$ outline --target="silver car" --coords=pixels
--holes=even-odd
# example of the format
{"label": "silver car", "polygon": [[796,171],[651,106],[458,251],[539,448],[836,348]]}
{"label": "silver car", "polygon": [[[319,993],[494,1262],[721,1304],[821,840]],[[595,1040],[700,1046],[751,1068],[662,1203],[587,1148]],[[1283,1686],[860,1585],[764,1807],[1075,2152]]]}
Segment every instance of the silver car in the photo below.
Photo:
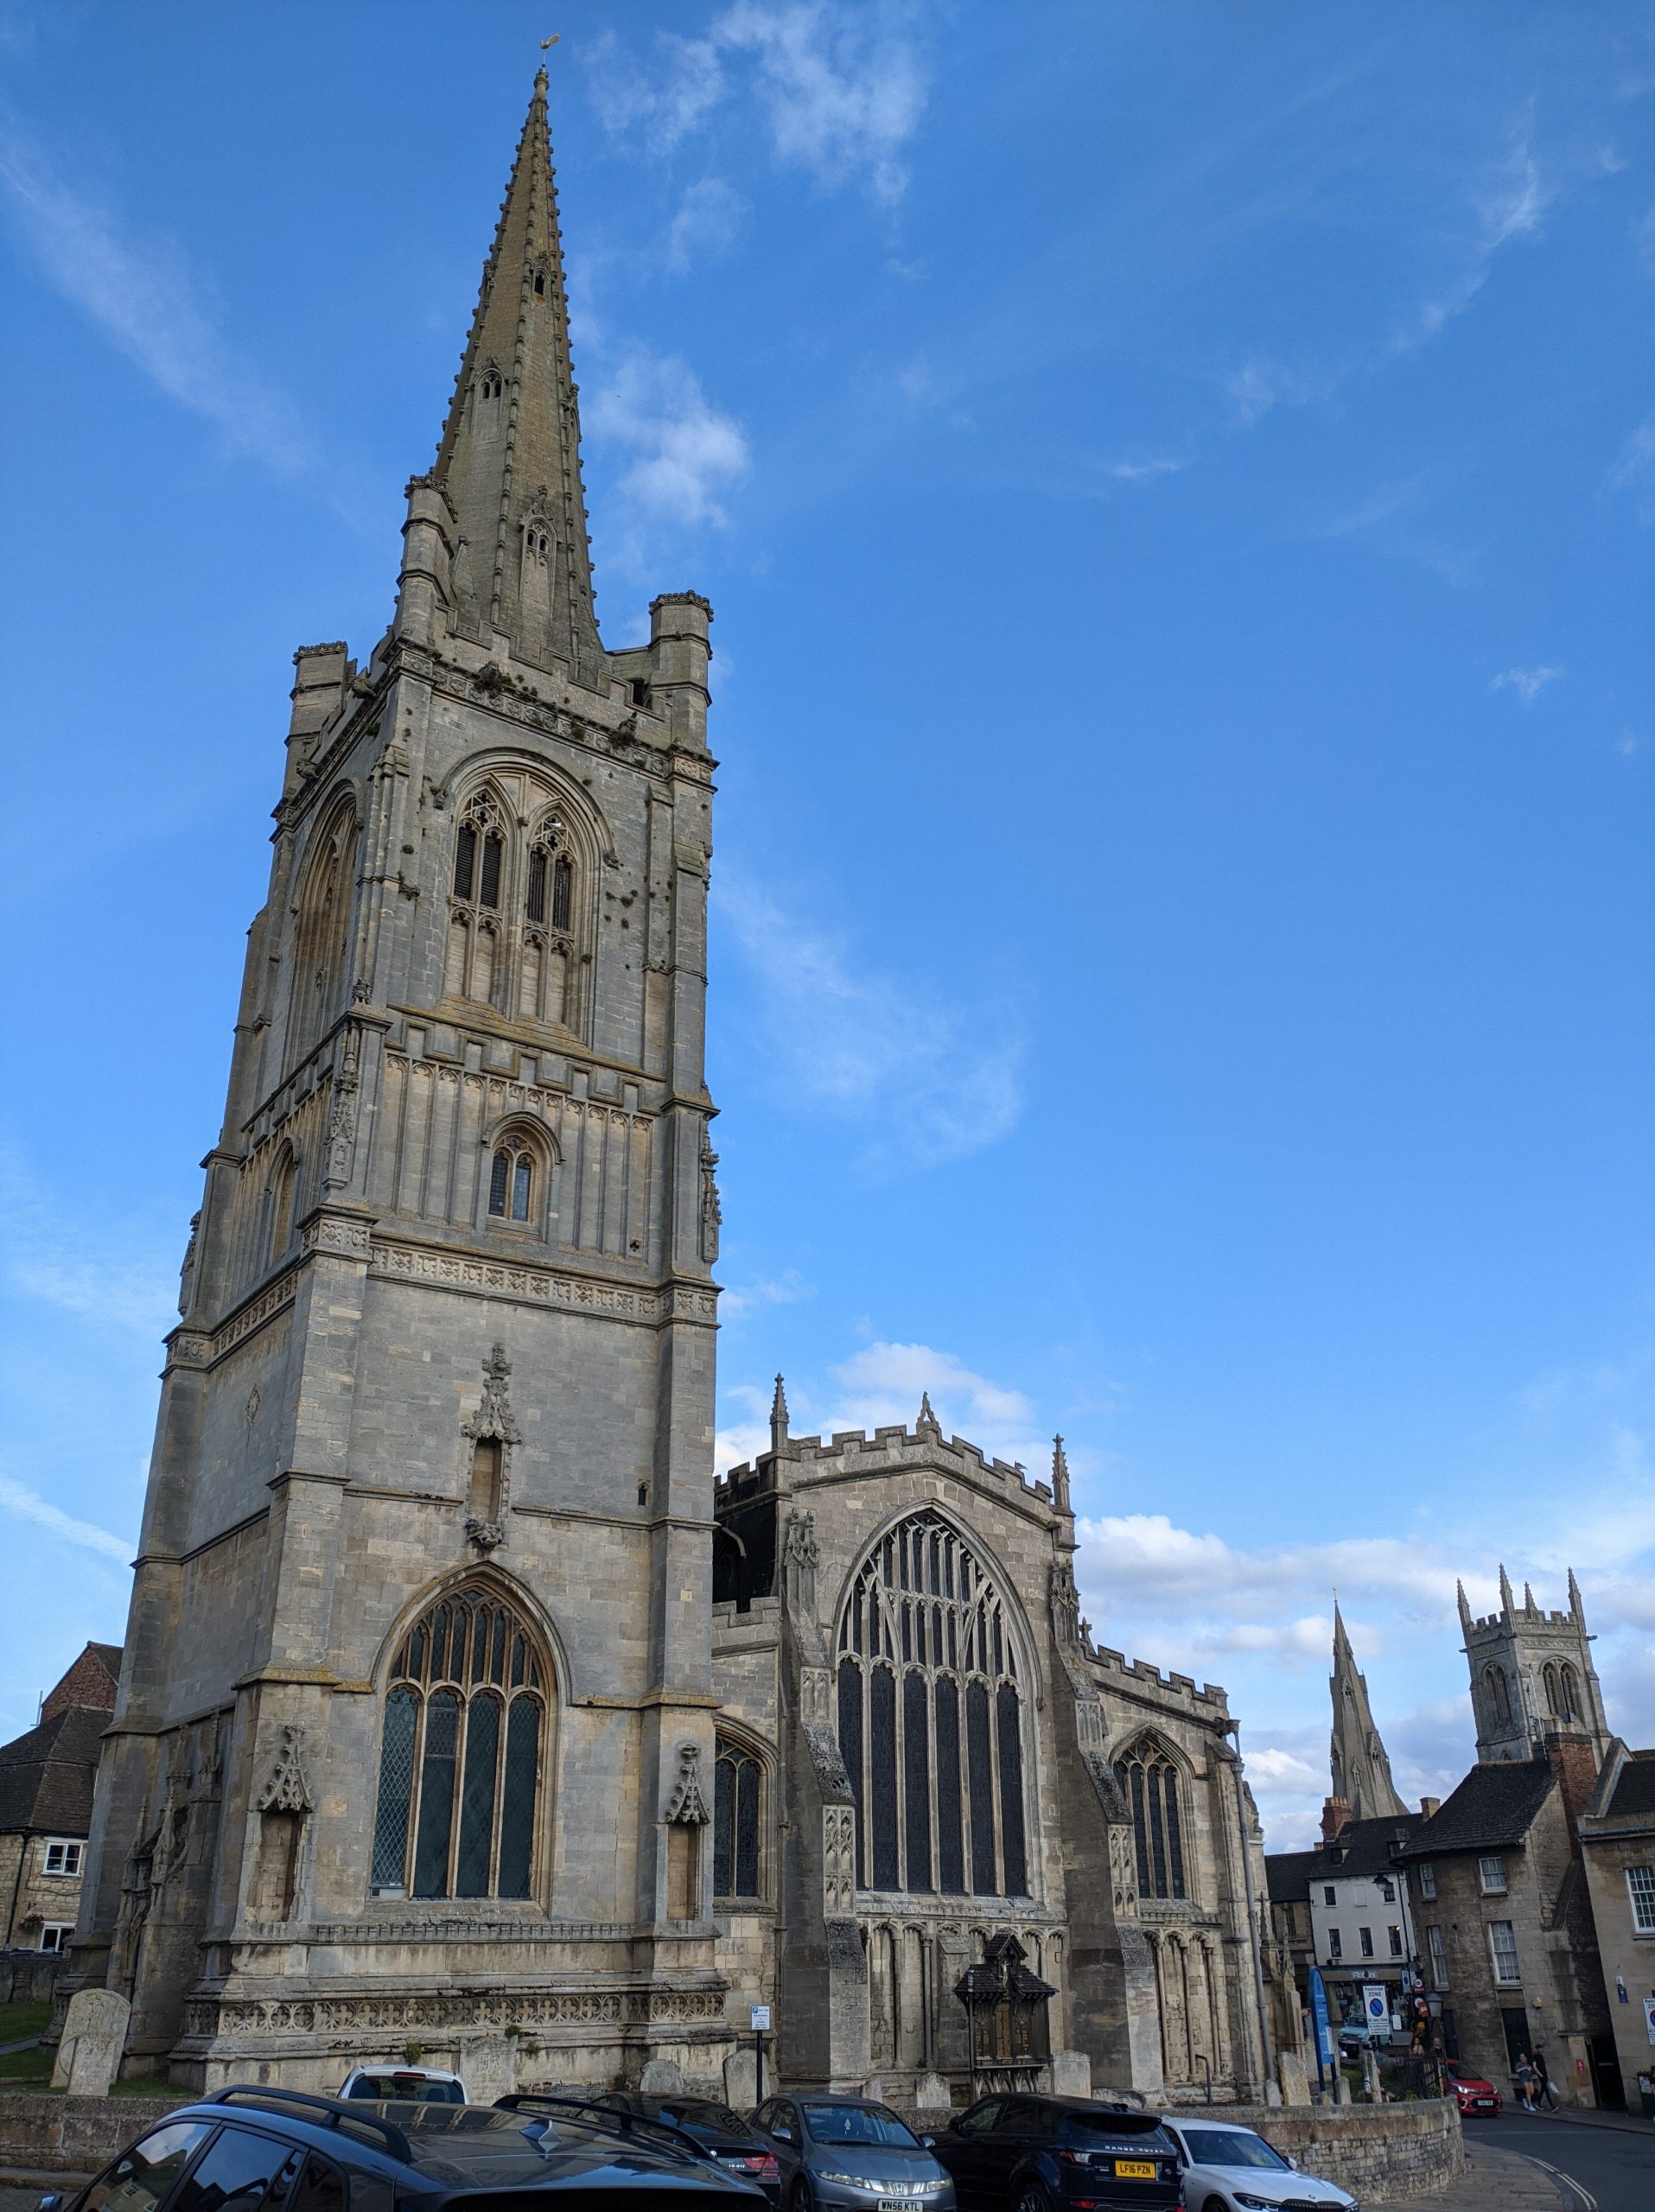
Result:
{"label": "silver car", "polygon": [[771,2099],[755,2114],[755,2125],[773,2148],[780,2171],[780,2201],[785,2212],[826,2212],[826,2208],[844,2208],[844,2212],[955,2212],[954,2184],[923,2139],[917,2138],[897,2114],[882,2104],[849,2096],[804,2094]]}
{"label": "silver car", "polygon": [[1302,2212],[1361,2212],[1357,2199],[1336,2183],[1298,2171],[1294,2160],[1283,2155],[1252,2129],[1184,2113],[1162,2115],[1162,2126],[1177,2145],[1182,2164],[1182,2190],[1187,2212],[1279,2212],[1283,2206]]}

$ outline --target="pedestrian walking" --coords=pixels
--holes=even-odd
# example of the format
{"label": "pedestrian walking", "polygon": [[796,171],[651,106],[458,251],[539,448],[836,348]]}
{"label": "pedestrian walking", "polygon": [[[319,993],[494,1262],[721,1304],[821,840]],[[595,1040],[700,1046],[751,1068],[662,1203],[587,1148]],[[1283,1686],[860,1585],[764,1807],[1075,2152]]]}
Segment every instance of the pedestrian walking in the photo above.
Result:
{"label": "pedestrian walking", "polygon": [[1513,2069],[1513,2079],[1518,2089],[1523,2111],[1532,2113],[1535,2110],[1536,2071],[1530,2056],[1525,2053],[1520,2056]]}
{"label": "pedestrian walking", "polygon": [[1537,2045],[1531,2055],[1535,2074],[1535,2099],[1537,2110],[1540,2108],[1540,2101],[1543,2097],[1549,2109],[1557,2109],[1553,2084],[1550,2075],[1543,2050]]}

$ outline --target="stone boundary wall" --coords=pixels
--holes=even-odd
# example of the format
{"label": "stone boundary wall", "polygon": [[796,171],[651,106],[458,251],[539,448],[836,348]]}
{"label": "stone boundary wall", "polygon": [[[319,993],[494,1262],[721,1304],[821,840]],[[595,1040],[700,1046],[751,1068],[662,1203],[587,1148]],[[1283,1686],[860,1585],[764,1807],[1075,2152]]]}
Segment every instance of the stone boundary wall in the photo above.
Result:
{"label": "stone boundary wall", "polygon": [[1467,2164],[1458,2105],[1451,2098],[1406,2101],[1379,2106],[1232,2107],[1181,2107],[1174,2117],[1192,2126],[1207,2118],[1232,2121],[1254,2130],[1305,2171],[1334,2182],[1366,2203],[1403,2202],[1442,2190],[1462,2175]]}
{"label": "stone boundary wall", "polygon": [[0,2180],[16,2174],[89,2177],[116,2156],[131,2140],[163,2119],[168,2112],[194,2101],[193,2093],[181,2089],[175,2099],[155,2095],[103,2098],[27,2093],[0,2093]]}

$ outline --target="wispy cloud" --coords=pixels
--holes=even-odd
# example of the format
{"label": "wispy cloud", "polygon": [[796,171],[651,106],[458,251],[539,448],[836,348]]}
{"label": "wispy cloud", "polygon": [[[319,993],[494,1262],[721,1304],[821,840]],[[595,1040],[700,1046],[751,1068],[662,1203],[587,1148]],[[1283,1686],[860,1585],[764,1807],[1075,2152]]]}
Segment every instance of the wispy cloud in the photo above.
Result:
{"label": "wispy cloud", "polygon": [[1547,211],[1560,194],[1562,178],[1544,174],[1533,147],[1531,118],[1525,118],[1514,134],[1506,153],[1474,187],[1469,198],[1475,225],[1464,258],[1451,277],[1430,295],[1391,335],[1388,349],[1393,356],[1410,353],[1435,337],[1448,322],[1464,312],[1487,283],[1499,254],[1513,242],[1538,236]]}
{"label": "wispy cloud", "polygon": [[290,401],[271,388],[226,340],[213,310],[181,247],[169,238],[141,237],[124,228],[116,216],[62,181],[44,153],[19,130],[0,136],[0,179],[13,221],[48,280],[170,400],[213,423],[228,453],[258,461],[282,477],[303,474],[317,465],[314,446]]}
{"label": "wispy cloud", "polygon": [[669,155],[705,127],[725,100],[745,97],[757,103],[779,162],[804,169],[824,188],[855,182],[886,204],[900,199],[908,181],[902,157],[925,111],[926,83],[916,48],[905,31],[911,10],[901,6],[846,7],[831,0],[735,0],[699,38],[658,33],[652,73],[608,35],[589,47],[593,103],[606,129],[645,142],[657,155]]}
{"label": "wispy cloud", "polygon": [[692,184],[685,189],[668,231],[665,254],[670,266],[679,271],[689,271],[697,263],[719,259],[729,251],[747,212],[747,202],[733,187],[721,178],[708,177]]}
{"label": "wispy cloud", "polygon": [[1277,407],[1309,405],[1331,398],[1349,372],[1343,367],[1289,363],[1261,353],[1251,354],[1227,378],[1225,390],[1235,418],[1244,429],[1253,427]]}
{"label": "wispy cloud", "polygon": [[951,1004],[870,969],[857,968],[846,940],[786,910],[767,892],[726,870],[715,880],[715,906],[757,986],[756,1021],[769,1062],[785,1075],[788,1099],[856,1128],[861,1164],[876,1173],[895,1173],[956,1160],[998,1141],[1013,1126],[1020,1109],[1021,1038],[1011,1015],[994,1008]]}
{"label": "wispy cloud", "polygon": [[1116,480],[1137,485],[1152,483],[1169,475],[1183,472],[1192,466],[1193,456],[1187,454],[1177,455],[1147,455],[1122,458],[1109,466],[1108,474]]}
{"label": "wispy cloud", "polygon": [[1510,690],[1518,697],[1525,707],[1531,707],[1546,687],[1561,677],[1563,672],[1561,667],[1549,664],[1537,664],[1531,667],[1514,667],[1500,672],[1492,679],[1489,687],[1491,693]]}
{"label": "wispy cloud", "polygon": [[740,424],[709,403],[693,371],[678,356],[656,356],[637,347],[627,353],[598,382],[587,401],[587,424],[595,446],[610,445],[621,459],[616,489],[621,507],[620,543],[623,562],[633,570],[647,564],[654,540],[664,531],[723,524],[728,518],[721,499],[746,477],[752,461]]}
{"label": "wispy cloud", "polygon": [[132,1558],[134,1544],[101,1528],[68,1516],[18,1481],[0,1475],[0,1510],[35,1524],[70,1543],[128,1565]]}
{"label": "wispy cloud", "polygon": [[815,1288],[794,1268],[788,1268],[779,1277],[739,1281],[722,1291],[719,1306],[720,1319],[727,1324],[747,1319],[760,1312],[814,1297]]}
{"label": "wispy cloud", "polygon": [[114,1232],[105,1240],[91,1239],[51,1205],[10,1147],[0,1145],[0,1232],[3,1232],[3,1260],[0,1262],[0,1286],[15,1296],[143,1337],[155,1344],[176,1319],[175,1281],[157,1255],[135,1256],[134,1238]]}
{"label": "wispy cloud", "polygon": [[1639,424],[1624,443],[1607,474],[1607,486],[1611,491],[1633,493],[1636,497],[1640,514],[1645,520],[1655,518],[1655,413],[1652,413]]}

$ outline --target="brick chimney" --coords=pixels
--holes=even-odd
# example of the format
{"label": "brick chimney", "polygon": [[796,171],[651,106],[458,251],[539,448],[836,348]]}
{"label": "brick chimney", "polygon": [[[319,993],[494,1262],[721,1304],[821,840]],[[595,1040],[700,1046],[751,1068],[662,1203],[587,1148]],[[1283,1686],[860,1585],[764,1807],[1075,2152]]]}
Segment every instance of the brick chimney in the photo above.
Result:
{"label": "brick chimney", "polygon": [[1421,1815],[1426,1819],[1433,1817],[1440,1810],[1441,1800],[1436,1796],[1422,1796],[1420,1802]]}
{"label": "brick chimney", "polygon": [[1352,1819],[1351,1804],[1343,1798],[1331,1796],[1325,1800],[1321,1815],[1321,1833],[1324,1844],[1331,1844]]}
{"label": "brick chimney", "polygon": [[1545,1737],[1545,1756],[1557,1781],[1567,1818],[1571,1845],[1578,1849],[1577,1820],[1591,1799],[1598,1777],[1598,1764],[1591,1738],[1581,1734],[1552,1732]]}

